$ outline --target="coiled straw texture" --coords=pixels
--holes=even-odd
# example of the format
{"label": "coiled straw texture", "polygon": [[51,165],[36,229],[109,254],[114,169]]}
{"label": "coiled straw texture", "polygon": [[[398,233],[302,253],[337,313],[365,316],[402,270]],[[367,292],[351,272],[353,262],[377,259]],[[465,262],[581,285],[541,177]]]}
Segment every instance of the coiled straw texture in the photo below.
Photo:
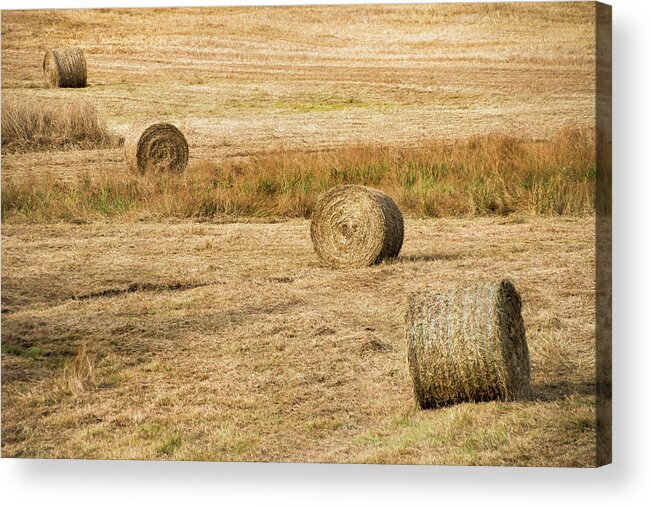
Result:
{"label": "coiled straw texture", "polygon": [[406,315],[406,330],[408,350],[408,362],[417,403],[423,408],[437,407],[467,401],[511,400],[527,396],[530,390],[530,374],[529,353],[525,335],[525,328],[521,313],[521,298],[511,282],[505,279],[498,283],[487,283],[467,288],[455,289],[445,292],[427,291],[412,295],[409,299]]}
{"label": "coiled straw texture", "polygon": [[126,161],[133,171],[142,174],[147,172],[164,173],[181,173],[186,168],[189,157],[188,144],[182,132],[176,127],[169,123],[141,122],[134,123],[125,137],[124,149]]}
{"label": "coiled straw texture", "polygon": [[403,218],[401,212],[391,198],[381,191],[358,185],[343,185],[334,187],[321,196],[315,207],[312,217],[311,228],[311,236],[314,248],[323,263],[331,267],[357,267],[368,266],[398,255],[402,245],[404,232]]}
{"label": "coiled straw texture", "polygon": [[87,72],[86,61],[83,50],[79,48],[48,49],[44,55],[43,68],[46,85],[50,87],[75,88],[87,87]]}

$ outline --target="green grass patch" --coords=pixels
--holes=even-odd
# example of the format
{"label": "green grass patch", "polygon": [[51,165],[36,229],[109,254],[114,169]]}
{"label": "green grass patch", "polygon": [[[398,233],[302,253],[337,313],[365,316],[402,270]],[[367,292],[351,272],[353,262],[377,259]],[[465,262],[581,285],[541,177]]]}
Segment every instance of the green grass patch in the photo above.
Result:
{"label": "green grass patch", "polygon": [[157,448],[157,451],[162,454],[169,456],[173,455],[176,451],[180,449],[182,442],[180,435],[178,433],[174,433],[167,436]]}
{"label": "green grass patch", "polygon": [[5,354],[21,357],[25,357],[35,359],[42,357],[50,353],[48,351],[39,347],[35,346],[27,348],[19,345],[13,344],[2,344],[2,352],[7,353]]}

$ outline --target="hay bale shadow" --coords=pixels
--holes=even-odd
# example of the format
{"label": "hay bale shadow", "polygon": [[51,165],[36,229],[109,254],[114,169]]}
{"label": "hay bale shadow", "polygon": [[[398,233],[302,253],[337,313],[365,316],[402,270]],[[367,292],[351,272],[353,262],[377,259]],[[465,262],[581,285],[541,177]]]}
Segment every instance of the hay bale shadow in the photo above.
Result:
{"label": "hay bale shadow", "polygon": [[581,383],[563,382],[561,383],[540,383],[532,384],[529,399],[533,401],[540,401],[544,402],[561,401],[573,395],[581,395],[583,396],[596,394],[596,384],[586,383]]}
{"label": "hay bale shadow", "polygon": [[450,261],[463,259],[467,256],[465,253],[457,252],[455,253],[446,253],[424,254],[401,255],[393,261],[399,263],[416,262]]}

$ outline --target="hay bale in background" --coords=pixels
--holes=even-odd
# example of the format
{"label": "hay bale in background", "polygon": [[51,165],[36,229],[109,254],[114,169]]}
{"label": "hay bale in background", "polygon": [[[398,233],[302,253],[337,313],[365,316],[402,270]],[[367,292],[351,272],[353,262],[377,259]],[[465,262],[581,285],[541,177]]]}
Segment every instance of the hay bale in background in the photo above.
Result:
{"label": "hay bale in background", "polygon": [[150,171],[159,172],[181,173],[187,165],[189,156],[188,144],[182,132],[172,124],[168,123],[136,122],[129,130],[125,137],[125,158],[133,171],[143,174]]}
{"label": "hay bale in background", "polygon": [[54,49],[46,51],[43,63],[44,76],[46,83],[49,87],[78,88],[86,87],[87,83],[87,73],[86,62],[83,50],[79,48],[65,48],[61,49]]}
{"label": "hay bale in background", "polygon": [[498,283],[488,283],[442,293],[431,291],[414,294],[409,298],[406,316],[406,332],[408,344],[408,363],[414,386],[416,400],[423,409],[467,401],[510,400],[528,395],[530,388],[530,373],[529,354],[521,311],[521,299],[513,284],[506,279]]}
{"label": "hay bale in background", "polygon": [[404,230],[402,214],[391,198],[382,192],[367,187],[355,185],[342,185],[331,189],[321,196],[312,215],[311,236],[315,251],[324,263],[332,267],[358,267],[372,265],[385,259],[397,256],[402,246]]}

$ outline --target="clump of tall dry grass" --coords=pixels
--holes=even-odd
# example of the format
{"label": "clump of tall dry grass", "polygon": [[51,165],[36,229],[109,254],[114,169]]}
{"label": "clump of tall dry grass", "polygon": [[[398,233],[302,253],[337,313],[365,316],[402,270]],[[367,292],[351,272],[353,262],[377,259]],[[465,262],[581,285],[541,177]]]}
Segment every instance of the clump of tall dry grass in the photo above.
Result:
{"label": "clump of tall dry grass", "polygon": [[2,99],[2,151],[12,152],[56,150],[75,148],[85,149],[109,147],[118,145],[120,140],[109,131],[105,123],[101,121],[95,108],[87,102],[72,101],[46,100],[38,98],[24,99],[9,96]]}
{"label": "clump of tall dry grass", "polygon": [[59,381],[59,390],[73,395],[79,395],[89,390],[95,389],[98,384],[95,371],[95,365],[96,359],[94,354],[90,350],[84,341],[81,345],[76,355],[65,366]]}
{"label": "clump of tall dry grass", "polygon": [[52,178],[48,181],[27,179],[17,180],[5,179],[2,186],[2,217],[31,221],[65,220],[76,221],[105,216],[136,215],[204,219],[225,219],[241,217],[310,217],[319,195],[329,188],[345,183],[369,186],[389,194],[403,213],[413,216],[454,216],[507,215],[514,212],[535,215],[577,215],[594,213],[595,187],[595,148],[593,131],[568,129],[549,140],[535,142],[496,135],[489,135],[455,142],[435,141],[417,148],[360,145],[320,152],[286,151],[265,154],[242,161],[227,161],[221,164],[205,161],[192,163],[183,175],[135,175],[100,169],[68,183]]}

